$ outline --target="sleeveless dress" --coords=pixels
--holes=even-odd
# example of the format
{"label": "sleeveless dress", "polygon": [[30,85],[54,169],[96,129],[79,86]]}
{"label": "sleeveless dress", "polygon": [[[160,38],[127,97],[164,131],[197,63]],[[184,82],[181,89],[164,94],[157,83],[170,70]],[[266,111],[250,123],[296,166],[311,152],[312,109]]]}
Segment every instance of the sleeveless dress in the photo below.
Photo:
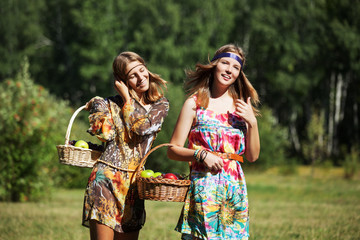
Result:
{"label": "sleeveless dress", "polygon": [[[191,183],[180,218],[175,230],[182,233],[182,239],[192,239],[195,237],[214,240],[235,239],[244,240],[249,238],[249,224],[247,191],[245,179],[243,171],[239,162],[227,159],[223,159],[224,165],[223,169],[216,173],[211,173],[203,164],[195,162],[192,166],[191,175]],[[224,153],[235,153],[241,155],[245,152],[245,146],[246,124],[243,120],[233,113],[219,114],[207,109],[201,107],[197,107],[196,112],[196,122],[192,127],[188,139],[189,143],[188,147],[192,149],[205,149],[209,151]]]}
{"label": "sleeveless dress", "polygon": [[[119,95],[105,99],[100,97],[95,97],[89,101],[90,109],[89,121],[90,125],[88,132],[106,143],[105,150],[100,159],[109,164],[99,163],[95,164],[89,178],[84,197],[83,214],[82,222],[83,226],[89,227],[89,220],[95,220],[107,226],[120,233],[137,231],[141,229],[145,222],[145,213],[144,200],[139,199],[135,183],[131,182],[132,177],[134,173],[132,172],[140,163],[141,158],[149,151],[157,135],[168,112],[169,106],[169,102],[165,97],[152,104],[148,111],[138,102],[134,99],[124,103]],[[115,169],[107,164],[113,165],[120,169]]]}

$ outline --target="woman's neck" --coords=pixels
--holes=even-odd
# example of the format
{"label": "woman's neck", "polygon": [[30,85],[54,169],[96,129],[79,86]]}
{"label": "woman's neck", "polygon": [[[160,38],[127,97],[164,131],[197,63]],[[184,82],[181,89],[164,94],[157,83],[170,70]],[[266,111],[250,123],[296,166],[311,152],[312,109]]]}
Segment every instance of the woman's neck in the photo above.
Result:
{"label": "woman's neck", "polygon": [[212,91],[209,100],[208,109],[210,109],[218,113],[227,113],[228,111],[231,112],[235,111],[235,107],[233,98],[230,95],[228,90],[224,91]]}
{"label": "woman's neck", "polygon": [[139,103],[148,111],[150,108],[150,104],[146,104],[144,94],[140,94],[140,95],[138,94],[139,99]]}
{"label": "woman's neck", "polygon": [[230,96],[229,92],[229,88],[223,88],[218,86],[214,86],[214,84],[210,90],[210,97],[215,99],[220,98],[220,99],[225,97],[225,98]]}

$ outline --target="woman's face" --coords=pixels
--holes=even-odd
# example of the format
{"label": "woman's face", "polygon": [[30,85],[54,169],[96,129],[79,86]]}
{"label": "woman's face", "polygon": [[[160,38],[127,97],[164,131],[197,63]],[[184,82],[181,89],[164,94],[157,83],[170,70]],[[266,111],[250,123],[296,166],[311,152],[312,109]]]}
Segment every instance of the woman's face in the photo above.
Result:
{"label": "woman's face", "polygon": [[140,95],[145,92],[149,89],[149,73],[145,65],[138,61],[133,61],[128,64],[126,68],[127,76],[127,80],[128,86],[132,89],[139,95]]}
{"label": "woman's face", "polygon": [[240,73],[241,67],[240,63],[236,60],[230,57],[224,57],[220,59],[219,60],[215,69],[214,80],[214,84],[216,84],[218,88],[219,87],[228,87],[232,85],[236,80],[238,77]]}

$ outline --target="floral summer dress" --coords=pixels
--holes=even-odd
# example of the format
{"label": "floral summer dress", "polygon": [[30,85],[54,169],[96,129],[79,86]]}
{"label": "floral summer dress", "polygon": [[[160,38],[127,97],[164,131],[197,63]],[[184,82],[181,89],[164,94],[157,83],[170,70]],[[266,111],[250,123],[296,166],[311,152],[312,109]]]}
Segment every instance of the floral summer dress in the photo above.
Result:
{"label": "floral summer dress", "polygon": [[[191,178],[191,183],[181,216],[177,225],[176,230],[182,233],[182,239],[193,239],[193,237],[215,240],[233,239],[243,240],[248,239],[249,235],[248,199],[245,178],[240,163],[236,161],[223,158],[224,166],[220,172],[212,174],[203,164],[195,163],[192,165]],[[189,148],[194,149],[207,149],[205,150],[225,153],[235,153],[241,155],[245,152],[245,145],[246,123],[236,115],[231,113],[223,114],[217,114],[201,107],[197,107],[196,114],[196,122],[192,127],[188,138],[189,142]]]}
{"label": "floral summer dress", "polygon": [[145,216],[144,201],[139,199],[136,188],[134,183],[130,183],[133,171],[139,164],[142,157],[149,151],[158,132],[160,131],[162,123],[168,112],[169,104],[166,98],[162,98],[153,104],[148,111],[141,105],[136,100],[132,99],[124,104],[120,96],[117,96],[106,99],[96,97],[90,100],[90,114],[89,119],[91,127],[88,132],[106,143],[105,150],[101,157],[101,160],[111,164],[122,170],[111,167],[103,163],[96,163],[88,180],[84,200],[82,225],[89,227],[89,220],[93,219],[103,224],[108,226],[118,232],[128,232],[137,231],[141,229],[145,221]]}

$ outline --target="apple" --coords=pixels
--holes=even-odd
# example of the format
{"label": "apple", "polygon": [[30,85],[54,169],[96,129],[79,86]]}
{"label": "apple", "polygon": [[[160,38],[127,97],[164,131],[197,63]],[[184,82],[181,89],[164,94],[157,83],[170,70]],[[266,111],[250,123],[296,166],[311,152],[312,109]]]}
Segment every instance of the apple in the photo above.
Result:
{"label": "apple", "polygon": [[157,176],[162,176],[162,173],[160,172],[155,172],[153,175],[154,178],[159,177]]}
{"label": "apple", "polygon": [[76,142],[74,146],[77,147],[89,149],[89,147],[88,143],[83,140],[80,140],[76,141]]}
{"label": "apple", "polygon": [[164,176],[164,178],[177,180],[178,178],[175,174],[171,173],[166,173]]}
{"label": "apple", "polygon": [[152,170],[148,169],[141,172],[141,177],[148,178],[152,177],[154,174],[154,172]]}

